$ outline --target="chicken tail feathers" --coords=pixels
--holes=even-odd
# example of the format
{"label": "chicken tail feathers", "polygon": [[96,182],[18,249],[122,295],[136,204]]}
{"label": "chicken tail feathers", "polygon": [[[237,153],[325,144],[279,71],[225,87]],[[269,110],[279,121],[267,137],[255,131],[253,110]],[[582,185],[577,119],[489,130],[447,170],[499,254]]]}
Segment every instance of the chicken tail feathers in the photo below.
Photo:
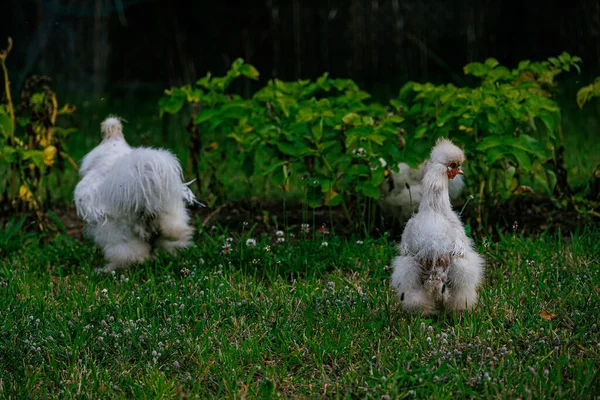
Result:
{"label": "chicken tail feathers", "polygon": [[110,138],[117,137],[123,138],[123,127],[120,118],[115,116],[110,116],[101,123],[101,130],[102,138],[105,140]]}

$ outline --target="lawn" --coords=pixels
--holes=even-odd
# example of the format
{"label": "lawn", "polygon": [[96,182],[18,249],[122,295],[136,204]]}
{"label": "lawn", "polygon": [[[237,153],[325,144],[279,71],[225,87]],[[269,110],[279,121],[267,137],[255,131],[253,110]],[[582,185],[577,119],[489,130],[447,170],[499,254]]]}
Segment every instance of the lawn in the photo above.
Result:
{"label": "lawn", "polygon": [[93,244],[60,236],[51,244],[36,244],[36,237],[16,237],[2,247],[8,251],[0,262],[0,389],[3,397],[152,398],[336,397],[447,398],[482,397],[513,398],[592,398],[600,393],[600,265],[600,231],[597,227],[585,228],[571,235],[549,234],[525,238],[517,231],[477,241],[477,247],[487,260],[486,277],[479,307],[472,313],[424,318],[402,312],[388,282],[396,237],[349,238],[319,233],[313,227],[289,226],[257,236],[250,223],[234,234],[217,227],[197,233],[194,247],[176,256],[160,254],[153,261],[115,275],[96,275],[93,269],[102,265],[102,257]]}

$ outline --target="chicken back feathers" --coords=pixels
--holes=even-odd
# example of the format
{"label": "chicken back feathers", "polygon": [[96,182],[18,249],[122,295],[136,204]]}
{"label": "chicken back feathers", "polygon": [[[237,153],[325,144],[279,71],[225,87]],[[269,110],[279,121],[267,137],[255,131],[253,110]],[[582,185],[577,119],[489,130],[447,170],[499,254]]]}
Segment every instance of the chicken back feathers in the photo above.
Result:
{"label": "chicken back feathers", "polygon": [[182,180],[182,171],[178,160],[171,152],[162,149],[144,148],[131,148],[125,140],[121,121],[115,117],[110,117],[101,124],[102,142],[84,157],[80,171],[81,179],[75,190],[75,202],[78,214],[87,224],[87,229],[97,243],[103,250],[109,264],[105,269],[109,271],[142,261],[148,257],[151,250],[158,248],[173,250],[189,246],[193,230],[188,224],[189,219],[185,205],[196,202],[194,195]]}

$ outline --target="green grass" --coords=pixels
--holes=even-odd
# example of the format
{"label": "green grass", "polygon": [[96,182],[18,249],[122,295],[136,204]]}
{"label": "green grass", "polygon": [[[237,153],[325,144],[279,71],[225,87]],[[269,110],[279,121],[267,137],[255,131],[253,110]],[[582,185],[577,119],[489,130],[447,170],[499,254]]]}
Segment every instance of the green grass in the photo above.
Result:
{"label": "green grass", "polygon": [[[426,318],[403,314],[388,284],[390,259],[395,255],[393,238],[348,239],[304,233],[293,227],[286,232],[283,243],[278,243],[275,231],[257,238],[246,225],[242,234],[233,237],[229,255],[223,246],[230,234],[217,228],[198,234],[195,247],[175,256],[160,254],[154,261],[113,276],[97,276],[93,270],[104,262],[93,245],[60,237],[51,245],[28,244],[4,256],[0,264],[0,388],[1,397],[158,398],[181,397],[368,397],[453,398],[476,397],[525,398],[591,398],[600,393],[600,266],[600,230],[591,227],[569,237],[547,235],[536,239],[510,234],[495,242],[479,242],[479,249],[489,260],[479,308],[467,315]],[[254,249],[245,244],[250,237],[259,242]]]}

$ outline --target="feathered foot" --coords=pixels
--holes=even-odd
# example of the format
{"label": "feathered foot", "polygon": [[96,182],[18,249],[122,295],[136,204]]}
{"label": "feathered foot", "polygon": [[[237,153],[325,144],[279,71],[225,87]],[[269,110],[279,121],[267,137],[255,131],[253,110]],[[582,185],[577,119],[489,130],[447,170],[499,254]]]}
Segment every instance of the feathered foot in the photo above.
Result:
{"label": "feathered foot", "polygon": [[169,252],[173,252],[190,246],[193,233],[193,229],[188,223],[188,219],[187,212],[182,204],[176,204],[158,216],[158,230],[160,234],[154,245]]}
{"label": "feathered foot", "polygon": [[476,306],[478,299],[477,289],[480,284],[483,277],[483,260],[478,254],[473,251],[466,251],[465,256],[453,258],[452,263],[449,268],[448,279],[451,290],[448,298],[444,300],[444,308],[449,312],[455,310],[458,312],[463,312],[468,309],[469,310]]}
{"label": "feathered foot", "polygon": [[412,256],[398,256],[393,261],[394,270],[391,280],[391,284],[400,299],[403,309],[408,312],[419,312],[423,315],[432,314],[435,310],[435,304],[432,298],[425,290],[421,282],[421,266]]}
{"label": "feathered foot", "polygon": [[119,269],[123,269],[133,264],[140,263],[146,260],[150,256],[151,248],[150,244],[136,238],[129,238],[129,240],[118,243],[108,244],[103,248],[106,259],[110,261],[104,268],[100,268],[96,271],[106,274]]}

